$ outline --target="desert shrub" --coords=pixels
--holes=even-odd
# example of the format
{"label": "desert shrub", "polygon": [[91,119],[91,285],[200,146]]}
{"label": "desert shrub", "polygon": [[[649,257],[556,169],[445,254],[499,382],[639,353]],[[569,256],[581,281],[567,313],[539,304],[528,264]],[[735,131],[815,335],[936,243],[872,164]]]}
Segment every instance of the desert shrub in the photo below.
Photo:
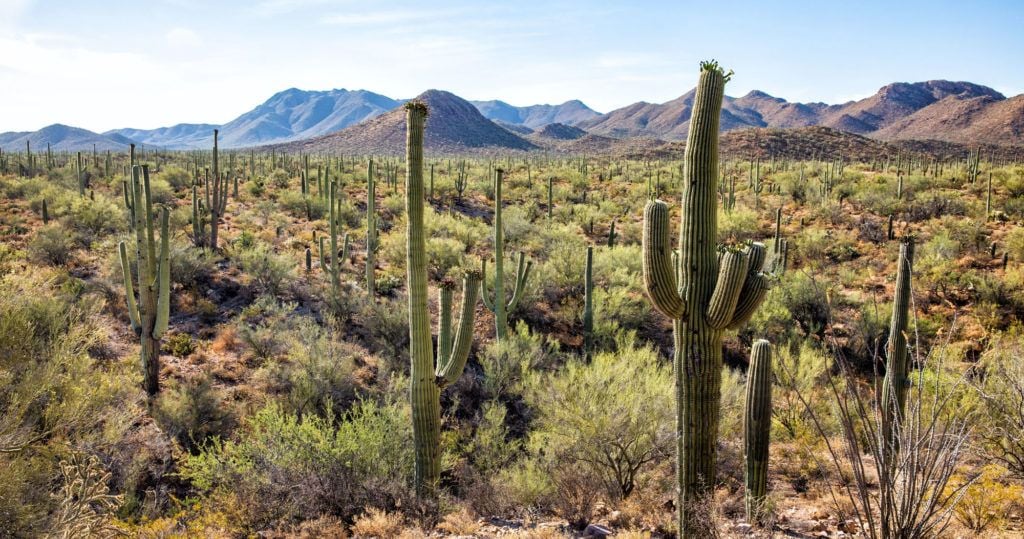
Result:
{"label": "desert shrub", "polygon": [[783,284],[777,283],[769,290],[763,303],[755,312],[751,320],[740,329],[740,336],[744,342],[752,342],[757,336],[770,335],[773,341],[780,342],[786,342],[800,333],[798,328],[794,326],[792,322],[793,318],[785,303],[784,293],[780,289]]}
{"label": "desert shrub", "polygon": [[726,367],[722,371],[722,376],[720,392],[720,404],[719,439],[723,441],[742,442],[742,430],[745,396],[745,377],[743,371]]}
{"label": "desert shrub", "polygon": [[405,525],[405,520],[402,514],[395,512],[389,512],[378,509],[374,507],[370,507],[363,513],[358,516],[352,526],[352,531],[356,537],[365,537],[370,538],[397,537],[402,531]]}
{"label": "desert shrub", "polygon": [[637,486],[644,472],[657,460],[669,455],[674,438],[671,370],[660,365],[657,353],[651,348],[638,348],[631,341],[618,344],[618,352],[597,354],[589,363],[572,360],[556,373],[549,374],[532,371],[526,382],[525,398],[537,414],[529,443],[532,453],[543,454],[557,463],[567,465],[553,481],[589,483],[577,476],[584,468],[595,472],[608,496],[617,499],[627,497]]}
{"label": "desert shrub", "polygon": [[256,358],[263,360],[271,360],[284,355],[289,350],[288,334],[295,325],[294,315],[295,305],[290,303],[280,304],[274,298],[267,296],[262,296],[253,303],[244,309],[237,319],[238,336]]}
{"label": "desert shrub", "polygon": [[192,354],[196,349],[196,345],[191,336],[187,333],[175,333],[164,340],[162,347],[164,351],[180,358],[185,358]]}
{"label": "desert shrub", "polygon": [[[826,423],[830,420],[829,400],[822,390],[830,365],[829,358],[808,341],[802,340],[795,351],[789,346],[778,346],[773,357],[773,371],[775,382],[772,398],[773,438],[784,440],[810,441],[817,435],[812,420],[807,412],[804,404],[810,404],[814,409],[816,417]],[[828,425],[827,430],[832,433],[834,427]]]}
{"label": "desert shrub", "polygon": [[1011,259],[1017,262],[1024,262],[1024,227],[1015,227],[1006,235],[1005,239],[1006,251],[1008,252]]}
{"label": "desert shrub", "polygon": [[184,288],[198,289],[200,285],[210,281],[215,270],[216,256],[208,250],[195,248],[187,244],[173,241],[169,247],[170,271],[171,282],[180,285]]}
{"label": "desert shrub", "polygon": [[58,266],[66,264],[71,260],[75,246],[73,241],[66,232],[59,225],[51,224],[38,229],[28,245],[28,252],[29,258],[37,263]]}
{"label": "desert shrub", "polygon": [[223,392],[215,388],[207,375],[197,379],[182,381],[163,391],[154,407],[153,414],[162,429],[175,439],[188,451],[195,453],[213,436],[227,436],[235,426],[235,418],[229,406],[224,401]]}
{"label": "desert shrub", "polygon": [[326,213],[326,209],[319,197],[308,197],[300,192],[292,190],[286,190],[278,194],[277,200],[278,204],[282,211],[286,212],[295,218],[303,219],[307,218],[307,208],[311,219],[318,219],[324,217]]}
{"label": "desert shrub", "polygon": [[824,286],[805,272],[788,272],[785,279],[780,282],[777,286],[781,306],[787,310],[805,334],[821,334],[829,321],[829,306]]}
{"label": "desert shrub", "polygon": [[404,298],[391,299],[387,298],[382,298],[376,301],[365,300],[360,303],[359,310],[355,316],[356,321],[366,332],[365,337],[369,344],[387,363],[386,368],[393,372],[406,373],[408,369],[408,342],[409,338],[407,305]]}
{"label": "desert shrub", "polygon": [[242,424],[236,441],[221,441],[216,438],[196,455],[183,460],[181,475],[202,492],[208,493],[213,503],[230,503],[231,498],[237,498],[237,509],[247,529],[258,530],[273,522],[297,518],[314,518],[324,514],[350,519],[371,506],[392,510],[411,499],[406,484],[412,473],[413,455],[410,411],[406,403],[361,401],[342,418],[309,414],[300,418],[271,403]]}
{"label": "desert shrub", "polygon": [[73,447],[98,447],[120,437],[137,412],[131,404],[135,384],[125,384],[126,373],[116,366],[98,365],[89,352],[103,345],[105,330],[98,325],[100,305],[92,299],[62,292],[46,271],[35,270],[32,275],[12,273],[0,280],[0,446],[4,464],[0,468],[0,530],[12,537],[32,537],[48,535],[49,517],[58,510],[61,500],[55,479],[60,477],[59,463]]}
{"label": "desert shrub", "polygon": [[72,200],[67,213],[62,219],[65,229],[74,235],[75,241],[84,247],[88,247],[102,237],[124,229],[127,222],[127,216],[120,206],[104,196],[96,195],[95,200],[85,197],[79,197]]}
{"label": "desert shrub", "polygon": [[270,175],[270,179],[273,185],[278,189],[286,189],[289,185],[291,179],[289,175],[285,170],[279,168],[272,171]]}
{"label": "desert shrub", "polygon": [[984,377],[974,384],[980,398],[981,410],[978,432],[982,445],[989,457],[1000,463],[1020,479],[1024,479],[1024,358],[1024,328],[1017,323],[1007,331],[994,336],[982,358]]}
{"label": "desert shrub", "polygon": [[742,206],[738,206],[730,212],[718,211],[718,224],[719,238],[725,242],[738,242],[755,239],[759,238],[759,226],[757,213],[752,209]]}
{"label": "desert shrub", "polygon": [[[329,413],[340,414],[348,408],[355,396],[355,384],[351,377],[354,369],[354,356],[346,345],[331,338],[329,330],[317,324],[310,318],[303,317],[294,330],[294,342],[288,349],[286,361],[270,363],[260,375],[274,391],[283,394],[282,405],[286,411],[296,414],[300,417],[311,413],[324,415]],[[328,327],[339,332],[342,328],[332,322]]]}
{"label": "desert shrub", "polygon": [[180,190],[191,187],[193,180],[188,171],[177,166],[172,165],[163,168],[158,177],[164,181],[175,190]]}
{"label": "desert shrub", "polygon": [[965,527],[976,534],[981,534],[991,528],[999,530],[1004,527],[1015,504],[1024,497],[1024,488],[1007,481],[1006,470],[995,464],[990,464],[983,467],[975,477],[956,476],[951,482],[949,489],[952,493],[962,488],[964,493],[955,507],[955,518]]}
{"label": "desert shrub", "polygon": [[153,205],[170,206],[174,203],[176,197],[171,185],[166,180],[159,178],[152,178],[150,184],[150,194]]}
{"label": "desert shrub", "polygon": [[265,181],[261,178],[255,178],[251,181],[246,183],[246,190],[251,197],[258,199],[262,198],[266,192],[266,186]]}
{"label": "desert shrub", "polygon": [[276,296],[283,290],[289,280],[295,266],[294,262],[286,257],[277,254],[268,244],[260,242],[250,249],[242,249],[238,255],[238,261],[242,269],[251,276],[256,287],[260,292]]}
{"label": "desert shrub", "polygon": [[946,215],[964,215],[966,211],[966,205],[962,198],[950,196],[946,193],[936,190],[931,190],[917,194],[904,213],[904,217],[909,221],[921,221],[940,217]]}
{"label": "desert shrub", "polygon": [[557,341],[540,333],[531,332],[526,324],[520,323],[514,325],[507,338],[500,342],[495,341],[488,345],[479,359],[484,371],[483,386],[492,397],[512,392],[518,392],[525,376],[529,373],[551,368],[558,359],[558,348]]}

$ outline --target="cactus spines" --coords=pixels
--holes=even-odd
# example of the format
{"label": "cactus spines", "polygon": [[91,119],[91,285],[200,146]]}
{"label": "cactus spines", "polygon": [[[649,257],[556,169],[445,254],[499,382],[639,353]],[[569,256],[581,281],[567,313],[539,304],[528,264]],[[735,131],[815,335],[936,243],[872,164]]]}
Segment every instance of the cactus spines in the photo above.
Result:
{"label": "cactus spines", "polygon": [[141,340],[141,362],[144,378],[144,389],[151,398],[159,392],[159,342],[167,328],[169,318],[170,282],[168,212],[166,208],[161,209],[160,220],[161,232],[159,258],[157,254],[154,232],[154,217],[151,199],[148,166],[133,166],[132,175],[132,201],[135,219],[132,227],[135,234],[135,249],[138,272],[139,295],[137,304],[125,241],[119,242],[119,256],[123,277],[128,311],[132,329]]}
{"label": "cactus spines", "polygon": [[471,342],[476,300],[481,281],[480,275],[469,271],[463,278],[463,302],[457,329],[453,337],[451,330],[451,305],[452,283],[442,283],[440,294],[441,313],[438,343],[438,359],[440,363],[436,365],[432,347],[427,299],[427,273],[424,224],[423,132],[428,110],[424,103],[411,102],[406,105],[407,128],[406,149],[407,274],[408,286],[410,347],[410,392],[415,452],[415,483],[418,494],[422,496],[432,495],[440,477],[440,392],[443,387],[455,381],[461,374],[467,360]]}
{"label": "cactus spines", "polygon": [[767,474],[772,407],[771,399],[772,385],[772,370],[770,345],[767,340],[759,339],[753,343],[747,379],[744,419],[745,477],[745,502],[747,518],[749,522],[759,522],[764,516],[767,491]]}
{"label": "cactus spines", "polygon": [[[515,309],[523,293],[533,262],[526,262],[524,253],[519,252],[512,296],[506,301],[505,296],[504,247],[502,217],[502,187],[503,169],[496,169],[494,194],[495,200],[495,213],[493,222],[495,254],[495,273],[493,283],[493,301],[489,296],[486,290],[481,291],[484,305],[494,313],[497,340],[503,340],[507,337],[508,321],[508,313]],[[483,259],[481,272],[486,279],[486,259]]]}
{"label": "cactus spines", "polygon": [[769,281],[762,271],[765,258],[764,245],[752,244],[743,249],[728,248],[721,252],[721,264],[717,251],[717,201],[719,117],[726,83],[730,77],[714,62],[702,63],[685,153],[678,263],[674,263],[669,240],[669,208],[660,200],[649,201],[645,208],[643,238],[643,271],[646,291],[656,309],[674,320],[674,368],[677,397],[677,478],[679,493],[679,537],[705,537],[709,531],[697,508],[708,500],[714,483],[722,361],[722,337],[726,328],[739,326],[750,317],[764,298]]}
{"label": "cactus spines", "polygon": [[895,289],[893,308],[886,351],[886,371],[882,386],[881,405],[883,442],[887,454],[895,454],[898,450],[898,439],[899,427],[905,408],[906,398],[910,382],[908,378],[910,363],[907,334],[907,328],[911,298],[911,278],[914,250],[914,237],[909,235],[901,238]]}

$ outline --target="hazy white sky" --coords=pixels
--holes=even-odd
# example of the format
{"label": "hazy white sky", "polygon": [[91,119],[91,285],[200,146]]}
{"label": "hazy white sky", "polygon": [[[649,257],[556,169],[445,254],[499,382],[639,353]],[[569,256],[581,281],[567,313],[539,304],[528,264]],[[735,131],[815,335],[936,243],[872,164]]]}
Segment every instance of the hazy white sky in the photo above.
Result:
{"label": "hazy white sky", "polygon": [[0,0],[0,131],[32,130],[58,122],[100,131],[120,127],[151,128],[185,122],[225,123],[283,89],[366,89],[396,98],[411,97],[429,88],[447,89],[467,99],[501,99],[516,105],[560,102],[577,97],[601,113],[637,101],[664,102],[692,88],[699,60],[713,57],[737,73],[726,92],[739,96],[754,88],[794,101],[840,102],[869,95],[888,82],[941,78],[979,82],[1011,95],[1024,91],[1024,1],[996,0],[967,3],[950,0],[912,1],[800,2],[583,1],[566,0],[497,2],[462,1],[268,0],[247,1],[159,0],[144,1]]}

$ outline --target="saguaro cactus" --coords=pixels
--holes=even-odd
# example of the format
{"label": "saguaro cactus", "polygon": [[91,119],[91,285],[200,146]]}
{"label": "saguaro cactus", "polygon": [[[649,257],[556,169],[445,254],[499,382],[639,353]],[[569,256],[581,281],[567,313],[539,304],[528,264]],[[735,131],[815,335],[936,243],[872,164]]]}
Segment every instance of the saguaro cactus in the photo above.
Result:
{"label": "saguaro cactus", "polygon": [[454,284],[449,281],[440,286],[440,314],[436,364],[432,347],[427,299],[427,272],[424,229],[423,132],[428,110],[424,103],[411,102],[406,105],[407,120],[406,163],[407,256],[410,346],[410,392],[415,452],[415,485],[420,496],[431,496],[440,477],[440,391],[460,376],[466,364],[471,344],[476,301],[481,279],[479,272],[467,272],[463,279],[463,294],[461,311],[456,332],[452,335],[451,307]]}
{"label": "saguaro cactus", "polygon": [[[508,313],[515,309],[522,295],[532,264],[525,260],[525,253],[519,252],[513,295],[506,301],[505,297],[504,250],[502,215],[502,182],[504,171],[496,168],[494,193],[495,201],[495,213],[493,222],[495,254],[495,272],[493,284],[494,292],[494,297],[492,301],[486,290],[482,290],[483,304],[494,313],[497,341],[506,339],[508,326]],[[486,259],[484,259],[481,272],[486,279]]]}
{"label": "saguaro cactus", "polygon": [[[333,294],[338,295],[341,289],[340,278],[340,262],[348,258],[349,248],[349,234],[344,234],[343,245],[339,258],[338,239],[338,218],[336,209],[339,203],[337,196],[337,183],[332,181],[328,189],[329,194],[327,202],[329,206],[329,238],[321,236],[319,240],[319,260],[322,270],[329,275]],[[325,244],[326,239],[330,242],[329,252]]]}
{"label": "saguaro cactus", "polygon": [[704,62],[701,66],[684,158],[684,177],[678,258],[675,262],[669,240],[669,206],[661,200],[649,201],[645,208],[642,246],[644,285],[654,307],[674,321],[674,367],[677,401],[677,477],[679,492],[679,528],[681,537],[707,537],[706,520],[700,516],[700,506],[707,502],[714,483],[722,362],[722,337],[725,330],[740,326],[748,320],[763,300],[768,288],[769,276],[762,272],[766,249],[758,242],[741,249],[733,247],[716,249],[719,116],[726,82],[730,77],[714,62]]}
{"label": "saguaro cactus", "polygon": [[224,216],[228,195],[228,180],[226,176],[222,177],[219,167],[218,156],[218,130],[214,129],[214,143],[212,159],[213,172],[212,183],[212,191],[208,182],[207,187],[207,200],[208,204],[210,232],[209,243],[209,247],[215,251],[218,247],[218,232],[220,219]]}
{"label": "saguaro cactus", "polygon": [[883,447],[892,449],[883,453],[891,455],[898,451],[899,426],[905,409],[906,398],[910,382],[908,376],[910,365],[907,332],[911,294],[911,278],[914,249],[914,237],[909,235],[901,239],[892,316],[886,352],[886,371],[882,387],[881,403]]}
{"label": "saguaro cactus", "polygon": [[744,421],[745,473],[745,507],[748,521],[757,522],[764,516],[765,502],[767,491],[767,471],[772,408],[771,400],[772,384],[772,371],[770,343],[762,339],[753,342],[747,379]]}
{"label": "saguaro cactus", "polygon": [[377,235],[377,227],[375,205],[375,191],[374,164],[372,158],[367,165],[367,196],[366,219],[367,223],[366,242],[365,272],[366,278],[366,288],[368,296],[372,298],[375,293],[375,269],[376,263],[375,258]]}
{"label": "saguaro cactus", "polygon": [[[160,341],[167,328],[169,319],[170,283],[168,213],[166,208],[161,209],[160,222],[161,228],[159,258],[157,258],[148,166],[144,165],[132,167],[132,204],[134,217],[135,249],[138,274],[139,297],[137,304],[125,241],[119,242],[119,257],[122,270],[128,311],[132,328],[141,341],[141,362],[144,378],[144,389],[151,398],[159,392],[159,364]],[[140,168],[142,179],[140,183]]]}
{"label": "saguaro cactus", "polygon": [[583,317],[584,345],[584,356],[589,358],[593,352],[593,247],[588,245],[587,250],[585,271],[584,278],[585,298]]}

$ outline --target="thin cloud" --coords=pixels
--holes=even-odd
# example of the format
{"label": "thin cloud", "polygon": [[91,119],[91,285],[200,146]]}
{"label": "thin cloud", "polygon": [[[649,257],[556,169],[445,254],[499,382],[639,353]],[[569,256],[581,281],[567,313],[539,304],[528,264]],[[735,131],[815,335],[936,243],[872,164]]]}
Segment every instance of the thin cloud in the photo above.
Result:
{"label": "thin cloud", "polygon": [[178,48],[196,48],[202,45],[202,38],[194,31],[190,29],[181,27],[174,27],[165,34],[165,40],[170,46]]}

